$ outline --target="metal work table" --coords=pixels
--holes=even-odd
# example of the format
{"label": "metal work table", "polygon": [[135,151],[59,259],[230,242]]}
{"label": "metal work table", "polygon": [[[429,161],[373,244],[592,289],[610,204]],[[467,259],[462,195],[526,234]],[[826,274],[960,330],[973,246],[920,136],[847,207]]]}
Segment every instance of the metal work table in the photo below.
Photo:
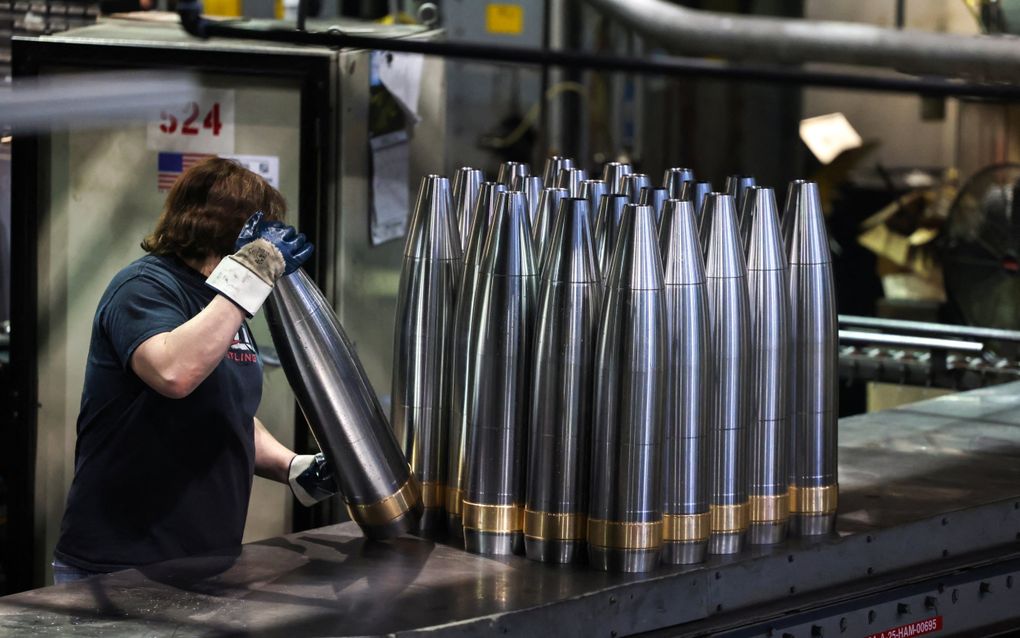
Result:
{"label": "metal work table", "polygon": [[887,411],[843,419],[840,424],[840,510],[837,535],[811,543],[799,541],[687,568],[665,567],[646,575],[605,574],[582,567],[554,567],[517,557],[497,561],[408,536],[386,543],[368,543],[351,523],[328,527],[246,545],[236,554],[181,560],[0,598],[0,635],[169,636],[245,635],[298,637],[379,634],[478,634],[614,636],[645,632],[666,635],[726,631],[733,635],[862,636],[938,616],[943,635],[978,627],[1003,626],[1020,618],[1020,584],[1012,588],[1020,568],[1020,382],[948,396]]}

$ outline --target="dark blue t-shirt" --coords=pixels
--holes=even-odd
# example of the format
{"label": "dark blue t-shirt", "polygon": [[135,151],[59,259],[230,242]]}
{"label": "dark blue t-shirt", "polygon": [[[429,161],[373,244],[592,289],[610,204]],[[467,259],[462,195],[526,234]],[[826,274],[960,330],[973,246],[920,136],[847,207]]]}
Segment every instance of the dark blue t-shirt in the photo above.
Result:
{"label": "dark blue t-shirt", "polygon": [[243,324],[223,360],[188,397],[170,400],[150,388],[131,370],[130,359],[135,349],[149,337],[173,330],[200,312],[217,294],[205,285],[205,278],[176,257],[150,255],[137,260],[117,274],[102,297],[94,319],[77,430],[74,473],[55,556],[73,566],[96,571],[110,571],[239,545],[242,537],[254,470],[254,417],[262,392],[262,362],[247,324]]}

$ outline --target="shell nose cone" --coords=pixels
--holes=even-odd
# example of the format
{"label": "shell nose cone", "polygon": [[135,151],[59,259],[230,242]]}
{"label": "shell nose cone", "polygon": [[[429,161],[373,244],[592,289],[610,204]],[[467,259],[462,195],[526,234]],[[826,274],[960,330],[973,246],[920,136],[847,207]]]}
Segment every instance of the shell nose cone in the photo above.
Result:
{"label": "shell nose cone", "polygon": [[606,286],[623,290],[654,290],[663,288],[663,273],[661,256],[659,250],[655,214],[651,206],[644,205],[629,204],[625,206]]}
{"label": "shell nose cone", "polygon": [[637,173],[633,173],[624,177],[623,182],[623,193],[627,195],[631,204],[638,204],[641,190],[646,187],[648,188],[652,187],[651,180],[647,174]]}
{"label": "shell nose cone", "polygon": [[506,191],[499,194],[497,202],[497,209],[486,242],[481,264],[481,271],[497,276],[516,277],[532,276],[536,274],[533,253],[530,224],[525,195],[517,191]]}
{"label": "shell nose cone", "polygon": [[693,203],[694,212],[700,223],[700,217],[705,196],[713,190],[710,182],[704,181],[696,182],[690,181],[682,183],[679,199],[690,201]]}
{"label": "shell nose cone", "polygon": [[773,188],[754,187],[748,191],[747,206],[752,222],[748,246],[748,271],[757,271],[785,270],[788,265],[780,231],[777,207]]}
{"label": "shell nose cone", "polygon": [[499,194],[506,191],[506,185],[494,182],[487,182],[482,185],[477,198],[468,240],[466,244],[467,248],[464,256],[465,268],[470,269],[475,267],[480,263],[485,244],[493,218]]}
{"label": "shell nose cone", "polygon": [[753,176],[739,175],[731,175],[726,178],[724,185],[724,191],[733,197],[738,211],[742,210],[742,205],[743,199],[748,189],[756,185],[756,181]]}
{"label": "shell nose cone", "polygon": [[746,275],[746,266],[742,247],[740,242],[733,196],[721,193],[710,193],[706,198],[704,205],[706,215],[703,222],[710,219],[712,224],[708,243],[706,263],[706,276],[718,278],[741,277]]}
{"label": "shell nose cone", "polygon": [[537,265],[541,268],[543,263],[547,242],[555,224],[561,200],[568,195],[568,190],[560,188],[547,188],[542,191],[532,230],[533,248]]}
{"label": "shell nose cone", "polygon": [[582,182],[579,196],[588,200],[589,204],[589,213],[594,225],[594,220],[600,205],[602,196],[608,193],[606,182],[600,179],[587,179]]}
{"label": "shell nose cone", "polygon": [[653,210],[655,211],[657,223],[661,221],[662,211],[665,201],[669,198],[667,189],[660,187],[645,187],[641,189],[638,203],[652,206]]}
{"label": "shell nose cone", "polygon": [[547,247],[547,256],[543,271],[543,278],[548,281],[570,283],[599,283],[595,261],[592,226],[589,202],[582,198],[562,198],[555,225]]}
{"label": "shell nose cone", "polygon": [[571,197],[580,197],[581,185],[587,178],[587,172],[579,168],[562,168],[558,174],[556,187],[568,189]]}
{"label": "shell nose cone", "polygon": [[425,259],[445,261],[458,260],[462,258],[461,240],[455,217],[452,212],[449,183],[447,178],[436,175],[429,175],[422,178],[404,249],[404,256],[414,259]]}
{"label": "shell nose cone", "polygon": [[497,182],[503,184],[509,188],[514,188],[520,178],[530,175],[530,167],[527,163],[519,162],[509,161],[501,163],[497,177]]}
{"label": "shell nose cone", "polygon": [[524,192],[526,196],[527,207],[530,217],[533,223],[536,214],[542,188],[542,179],[537,176],[533,176],[529,175],[521,179],[519,183],[520,188],[514,189]]}
{"label": "shell nose cone", "polygon": [[670,199],[681,199],[681,191],[684,182],[695,181],[695,176],[693,170],[689,168],[680,167],[668,168],[664,173],[663,182],[663,187],[668,190]]}
{"label": "shell nose cone", "polygon": [[790,220],[783,223],[786,238],[789,263],[793,265],[824,264],[831,262],[831,256],[824,216],[822,211],[817,183],[806,181],[791,183],[788,202],[792,201]]}
{"label": "shell nose cone", "polygon": [[544,188],[556,187],[556,182],[561,169],[574,167],[574,163],[573,159],[561,156],[551,156],[546,159],[542,178]]}
{"label": "shell nose cone", "polygon": [[608,277],[613,250],[615,246],[625,206],[628,202],[627,196],[618,193],[603,195],[596,218],[595,229],[596,258],[601,275],[604,280]]}
{"label": "shell nose cone", "polygon": [[618,162],[609,162],[604,165],[602,178],[606,183],[610,193],[623,193],[623,189],[624,185],[623,181],[625,176],[631,174],[633,170],[630,164]]}
{"label": "shell nose cone", "polygon": [[700,247],[693,206],[689,201],[670,199],[665,202],[660,234],[660,243],[664,267],[664,282],[665,286],[676,285],[693,285],[705,283],[705,269]]}
{"label": "shell nose cone", "polygon": [[452,205],[453,205],[463,250],[466,250],[470,235],[470,230],[476,203],[484,178],[484,173],[480,170],[467,167],[462,167],[455,173],[452,190]]}

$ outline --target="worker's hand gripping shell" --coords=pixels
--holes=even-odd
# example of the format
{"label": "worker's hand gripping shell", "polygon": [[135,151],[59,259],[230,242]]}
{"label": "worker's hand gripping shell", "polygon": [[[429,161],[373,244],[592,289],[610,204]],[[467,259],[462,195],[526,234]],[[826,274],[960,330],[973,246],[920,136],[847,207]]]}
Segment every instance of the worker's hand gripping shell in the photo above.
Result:
{"label": "worker's hand gripping shell", "polygon": [[331,496],[337,492],[332,467],[321,452],[314,455],[296,455],[292,460],[290,465],[288,481],[294,495],[302,505],[309,507]]}
{"label": "worker's hand gripping shell", "polygon": [[258,311],[280,277],[295,271],[310,257],[314,247],[292,227],[277,221],[265,221],[261,210],[252,215],[246,222],[235,244],[235,253],[224,258],[205,282],[209,286],[241,307],[250,318]]}

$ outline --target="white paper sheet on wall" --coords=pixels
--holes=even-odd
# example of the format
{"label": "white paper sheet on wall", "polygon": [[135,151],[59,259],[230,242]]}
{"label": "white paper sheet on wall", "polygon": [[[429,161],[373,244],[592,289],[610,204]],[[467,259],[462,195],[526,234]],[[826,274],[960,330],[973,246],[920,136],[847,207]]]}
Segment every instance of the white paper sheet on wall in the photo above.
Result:
{"label": "white paper sheet on wall", "polygon": [[229,154],[220,156],[227,159],[233,159],[249,170],[261,176],[274,188],[279,189],[279,173],[280,165],[278,156],[243,155],[241,154]]}
{"label": "white paper sheet on wall", "polygon": [[411,116],[416,123],[419,119],[418,108],[424,60],[424,55],[414,53],[374,52],[372,59],[375,72],[381,82]]}
{"label": "white paper sheet on wall", "polygon": [[372,207],[370,215],[370,230],[372,246],[405,236],[409,213],[409,192],[408,187],[410,155],[410,148],[406,131],[397,131],[371,139],[372,167]]}

